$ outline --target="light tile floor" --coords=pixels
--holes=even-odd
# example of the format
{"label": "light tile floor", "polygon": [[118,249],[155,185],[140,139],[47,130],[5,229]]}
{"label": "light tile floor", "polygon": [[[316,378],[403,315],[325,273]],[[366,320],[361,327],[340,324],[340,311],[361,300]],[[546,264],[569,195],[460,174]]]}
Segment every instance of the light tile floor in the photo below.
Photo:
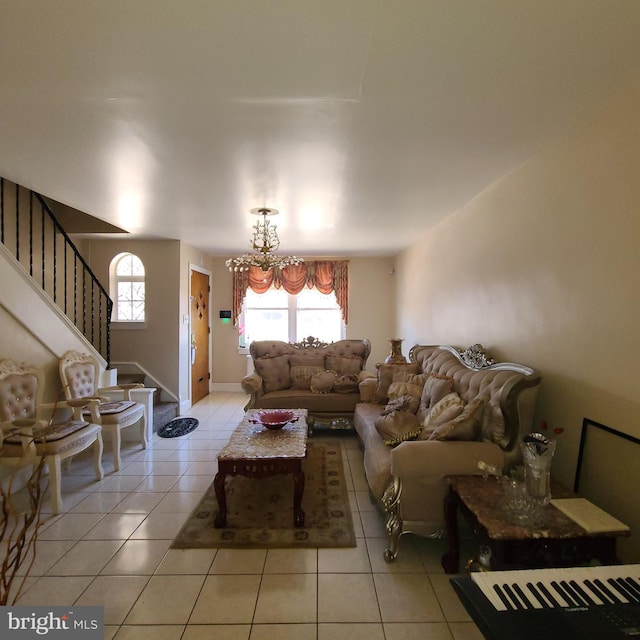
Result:
{"label": "light tile floor", "polygon": [[388,565],[382,556],[387,540],[382,516],[369,499],[362,461],[356,435],[340,434],[357,541],[355,549],[170,550],[172,539],[211,482],[216,471],[216,456],[243,415],[244,393],[215,392],[195,405],[187,415],[199,418],[200,426],[188,436],[171,439],[153,438],[146,451],[133,442],[125,442],[122,469],[114,474],[107,444],[104,457],[105,479],[96,483],[89,456],[78,457],[63,475],[64,512],[54,517],[49,513],[39,536],[37,554],[18,605],[104,605],[106,640],[198,640],[214,637],[218,640],[366,640],[480,640],[482,636],[459,602],[439,564],[444,542],[403,536],[397,561]]}

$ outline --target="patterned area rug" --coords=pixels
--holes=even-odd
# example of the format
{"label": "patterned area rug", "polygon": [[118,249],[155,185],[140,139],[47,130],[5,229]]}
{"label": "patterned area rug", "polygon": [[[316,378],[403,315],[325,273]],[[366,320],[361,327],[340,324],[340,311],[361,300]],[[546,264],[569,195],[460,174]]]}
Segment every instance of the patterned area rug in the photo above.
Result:
{"label": "patterned area rug", "polygon": [[227,510],[227,526],[222,529],[214,528],[213,523],[218,507],[212,484],[173,542],[171,548],[285,548],[355,547],[356,543],[339,442],[310,440],[307,445],[307,456],[303,462],[306,483],[301,505],[305,513],[305,527],[299,528],[293,527],[293,475],[281,475],[260,479],[253,479],[240,476],[228,476],[226,480]]}
{"label": "patterned area rug", "polygon": [[169,438],[183,436],[195,430],[199,425],[199,421],[194,418],[175,418],[157,430],[158,437]]}

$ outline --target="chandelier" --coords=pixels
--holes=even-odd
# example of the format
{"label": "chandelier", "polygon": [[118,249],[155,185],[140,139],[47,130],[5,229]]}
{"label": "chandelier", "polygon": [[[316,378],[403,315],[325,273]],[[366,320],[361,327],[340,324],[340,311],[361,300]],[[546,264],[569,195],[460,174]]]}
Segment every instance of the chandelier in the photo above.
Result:
{"label": "chandelier", "polygon": [[247,254],[227,260],[226,265],[230,271],[247,271],[251,266],[258,267],[265,272],[273,268],[281,269],[290,265],[297,265],[305,261],[295,256],[280,256],[273,254],[279,247],[280,242],[276,230],[276,225],[271,223],[266,217],[279,214],[277,209],[263,207],[251,209],[251,214],[262,216],[262,221],[258,220],[253,228],[253,235],[249,242],[256,254]]}

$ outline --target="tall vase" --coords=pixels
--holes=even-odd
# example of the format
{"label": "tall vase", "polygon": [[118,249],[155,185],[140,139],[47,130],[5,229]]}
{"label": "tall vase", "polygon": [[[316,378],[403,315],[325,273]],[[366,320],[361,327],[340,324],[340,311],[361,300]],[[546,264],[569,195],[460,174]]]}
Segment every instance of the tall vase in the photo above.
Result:
{"label": "tall vase", "polygon": [[551,467],[556,447],[556,440],[548,440],[540,434],[529,434],[521,444],[526,488],[529,495],[545,506],[550,503],[551,497]]}
{"label": "tall vase", "polygon": [[384,362],[387,364],[403,364],[407,362],[405,358],[402,354],[402,345],[403,339],[389,339],[391,346],[391,350],[390,355],[386,357]]}

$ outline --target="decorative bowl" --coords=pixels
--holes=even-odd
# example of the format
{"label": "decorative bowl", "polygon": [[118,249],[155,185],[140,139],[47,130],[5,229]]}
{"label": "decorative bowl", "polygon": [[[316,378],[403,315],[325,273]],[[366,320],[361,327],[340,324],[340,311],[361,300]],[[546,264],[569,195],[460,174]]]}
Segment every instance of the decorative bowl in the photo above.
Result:
{"label": "decorative bowl", "polygon": [[293,411],[285,410],[264,410],[257,413],[254,422],[261,424],[268,429],[275,430],[283,428],[287,423],[295,421],[297,419]]}

